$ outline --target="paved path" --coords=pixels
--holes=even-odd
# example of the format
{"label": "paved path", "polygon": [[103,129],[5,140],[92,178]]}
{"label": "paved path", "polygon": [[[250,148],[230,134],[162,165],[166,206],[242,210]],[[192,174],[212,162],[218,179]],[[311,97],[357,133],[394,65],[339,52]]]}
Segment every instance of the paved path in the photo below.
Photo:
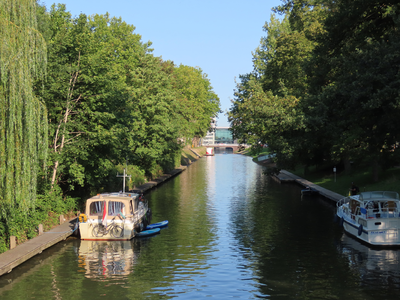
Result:
{"label": "paved path", "polygon": [[6,252],[0,254],[0,276],[6,273],[11,272],[13,268],[14,268],[36,255],[41,253],[44,250],[63,240],[64,240],[72,234],[76,220],[76,219],[73,220],[68,222],[68,221],[58,226],[53,229],[38,236],[24,243],[19,245],[13,249]]}
{"label": "paved path", "polygon": [[305,187],[309,186],[310,187],[316,189],[320,194],[321,195],[335,202],[337,202],[341,199],[346,197],[342,195],[331,191],[304,179],[296,175],[284,170],[281,170],[279,174],[274,176],[282,183],[287,182],[295,182]]}

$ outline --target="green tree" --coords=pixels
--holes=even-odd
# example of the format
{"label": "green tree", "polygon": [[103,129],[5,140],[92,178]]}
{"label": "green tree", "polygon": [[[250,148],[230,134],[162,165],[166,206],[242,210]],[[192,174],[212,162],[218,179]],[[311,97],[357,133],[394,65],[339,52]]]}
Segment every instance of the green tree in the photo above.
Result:
{"label": "green tree", "polygon": [[176,67],[173,73],[173,87],[176,94],[176,97],[178,109],[178,114],[180,118],[179,122],[181,125],[181,136],[191,138],[196,136],[201,137],[205,136],[210,125],[210,118],[216,117],[220,109],[219,104],[220,104],[218,96],[213,92],[211,84],[206,74],[204,74],[200,68],[198,68],[182,65]]}
{"label": "green tree", "polygon": [[303,69],[304,61],[309,57],[313,47],[313,42],[309,41],[303,32],[299,32],[290,28],[288,18],[284,18],[281,22],[272,14],[271,22],[265,24],[264,29],[267,33],[267,37],[261,39],[261,43],[253,55],[254,69],[253,73],[241,76],[241,83],[238,84],[234,102],[229,114],[229,118],[234,135],[244,142],[252,144],[256,147],[267,144],[281,167],[291,165],[298,157],[302,142],[301,136],[304,129],[300,101],[307,88],[306,79]]}
{"label": "green tree", "polygon": [[50,146],[52,150],[51,155],[53,162],[51,184],[60,184],[65,191],[80,187],[99,186],[112,168],[120,162],[124,162],[126,157],[121,158],[119,150],[124,148],[123,143],[126,129],[120,126],[118,115],[126,109],[127,87],[126,79],[129,71],[147,50],[147,45],[140,42],[140,36],[133,33],[134,27],[123,22],[117,18],[111,18],[107,15],[100,16],[96,15],[88,18],[83,14],[73,20],[63,5],[53,5],[49,14],[50,33],[49,40],[49,55],[48,79],[37,85],[44,85],[44,89],[38,90],[38,94],[43,98],[49,108]]}
{"label": "green tree", "polygon": [[260,81],[255,76],[249,76],[245,78],[242,76],[242,83],[238,85],[238,89],[235,94],[235,99],[234,104],[229,113],[229,120],[231,124],[234,136],[239,137],[241,142],[253,145],[256,148],[267,144],[279,164],[279,167],[291,166],[298,160],[296,144],[292,141],[299,138],[303,128],[303,117],[301,113],[298,109],[298,99],[288,94],[283,96],[276,96],[270,91],[265,92]]}
{"label": "green tree", "polygon": [[32,0],[8,0],[0,2],[0,133],[0,212],[3,218],[10,221],[16,213],[25,213],[35,205],[38,172],[43,167],[47,151],[47,113],[45,105],[34,96],[33,89],[33,78],[41,78],[45,75],[46,59],[46,43],[37,28],[36,15],[36,2]]}
{"label": "green tree", "polygon": [[321,68],[310,68],[309,72],[311,97],[309,103],[311,120],[324,124],[329,124],[324,139],[329,140],[332,145],[331,150],[331,155],[344,162],[349,170],[349,160],[368,160],[374,168],[374,180],[378,180],[378,171],[383,166],[389,166],[395,155],[394,146],[400,138],[398,132],[399,124],[399,103],[398,92],[399,84],[397,72],[399,64],[398,31],[399,4],[389,3],[383,5],[380,1],[337,1],[335,8],[330,14],[325,23],[326,33],[320,36],[320,46],[316,49],[312,64]]}

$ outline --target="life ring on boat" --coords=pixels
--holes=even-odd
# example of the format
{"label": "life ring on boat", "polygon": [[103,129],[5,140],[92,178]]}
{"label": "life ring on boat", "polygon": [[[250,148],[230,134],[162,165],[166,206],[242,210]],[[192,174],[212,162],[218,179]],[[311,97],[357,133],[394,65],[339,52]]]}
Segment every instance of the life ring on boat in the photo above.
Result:
{"label": "life ring on boat", "polygon": [[84,214],[80,214],[79,217],[79,222],[82,223],[87,222],[87,216]]}
{"label": "life ring on boat", "polygon": [[363,231],[363,225],[361,224],[358,229],[358,236],[362,236],[361,235]]}

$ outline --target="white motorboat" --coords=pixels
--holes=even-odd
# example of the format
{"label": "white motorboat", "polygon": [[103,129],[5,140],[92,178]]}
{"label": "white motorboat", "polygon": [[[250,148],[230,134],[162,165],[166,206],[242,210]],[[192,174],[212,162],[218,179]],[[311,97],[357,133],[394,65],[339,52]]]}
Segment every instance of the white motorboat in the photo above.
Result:
{"label": "white motorboat", "polygon": [[143,196],[135,193],[112,193],[108,194],[99,194],[90,198],[86,202],[85,213],[79,216],[79,232],[82,240],[129,240],[133,238],[137,232],[144,230],[148,224],[150,224],[151,213],[147,203]]}
{"label": "white motorboat", "polygon": [[399,193],[390,191],[372,191],[370,192],[363,192],[358,195],[349,196],[342,199],[337,203],[337,215],[340,220],[340,224],[343,225],[345,231],[360,240],[370,245],[377,246],[400,246],[400,217],[399,213],[400,209]]}

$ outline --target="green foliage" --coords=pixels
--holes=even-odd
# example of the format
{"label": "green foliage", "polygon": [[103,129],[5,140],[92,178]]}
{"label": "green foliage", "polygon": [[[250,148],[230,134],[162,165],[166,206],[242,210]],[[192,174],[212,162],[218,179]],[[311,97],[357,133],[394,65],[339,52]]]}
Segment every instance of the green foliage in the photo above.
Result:
{"label": "green foliage", "polygon": [[[110,191],[122,190],[123,182],[123,178],[119,177],[117,179],[116,175],[123,175],[125,168],[126,175],[130,175],[131,177],[130,178],[126,178],[126,191],[133,189],[135,186],[139,186],[145,183],[146,182],[145,171],[139,167],[135,165],[128,165],[124,166],[122,165],[118,165],[115,170],[118,172],[115,174],[116,179],[116,186],[112,189]],[[110,172],[111,176],[115,173],[114,172]]]}
{"label": "green foliage", "polygon": [[[66,193],[73,195],[86,194],[115,187],[115,171],[117,166],[127,161],[145,173],[149,179],[159,173],[159,165],[165,172],[175,167],[181,148],[180,138],[204,134],[208,128],[210,117],[215,116],[219,109],[219,98],[213,93],[209,81],[200,69],[185,66],[175,67],[172,62],[165,62],[151,54],[150,44],[143,44],[138,34],[134,33],[134,27],[117,18],[112,18],[108,14],[88,16],[82,14],[76,18],[72,18],[64,5],[53,5],[49,13],[39,19],[47,21],[49,25],[40,28],[51,28],[45,31],[48,39],[48,65],[49,79],[36,84],[45,88],[36,91],[49,108],[50,141],[52,166],[51,185],[60,185]],[[185,101],[177,96],[185,93]]]}
{"label": "green foliage", "polygon": [[[151,54],[150,43],[141,43],[141,35],[134,33],[135,28],[118,18],[102,15],[72,17],[63,4],[52,5],[49,12],[33,0],[5,0],[0,3],[0,223],[0,235],[16,234],[21,239],[34,236],[34,225],[48,217],[48,213],[57,214],[76,206],[79,202],[74,196],[85,197],[89,194],[104,190],[120,190],[120,180],[115,177],[125,162],[129,162],[128,170],[133,176],[128,188],[142,183],[178,166],[183,141],[198,135],[204,135],[208,128],[210,119],[219,112],[219,100],[205,74],[198,68],[175,65]],[[0,243],[0,249],[4,247],[5,243]]]}
{"label": "green foliage", "polygon": [[36,4],[34,0],[9,0],[0,2],[0,151],[0,217],[11,222],[13,218],[12,214],[17,210],[27,213],[35,204],[37,184],[37,174],[46,159],[47,149],[47,114],[46,107],[35,96],[33,92],[33,79],[44,76],[46,64],[46,45],[43,38],[37,29],[35,8]]}
{"label": "green foliage", "polygon": [[[324,135],[320,134],[318,140],[330,145],[332,158],[348,161],[367,157],[375,168],[374,176],[376,180],[380,166],[388,166],[386,157],[394,150],[394,145],[399,141],[399,108],[398,89],[399,85],[398,70],[400,54],[399,50],[398,19],[399,9],[398,5],[381,6],[377,1],[339,1],[334,13],[329,15],[325,23],[326,33],[320,37],[321,45],[316,49],[314,57],[309,64],[325,66],[319,70],[313,68],[309,69],[313,96],[309,98],[308,105],[311,109],[310,122],[316,121],[320,124],[331,124],[327,129],[322,126]],[[336,22],[344,17],[347,22]],[[344,29],[348,33],[343,35]]]}
{"label": "green foliage", "polygon": [[207,77],[207,75],[203,73],[201,69],[183,65],[182,64],[178,67],[174,69],[173,76],[173,85],[176,96],[179,121],[182,137],[192,137],[196,136],[201,137],[205,136],[209,127],[211,117],[216,117],[219,111],[219,98],[212,90],[211,84]]}
{"label": "green foliage", "polygon": [[291,145],[291,141],[296,137],[296,133],[303,131],[303,117],[298,107],[299,100],[292,96],[288,95],[281,97],[273,95],[271,91],[265,92],[256,77],[251,76],[248,80],[242,77],[243,83],[238,86],[238,92],[235,93],[236,99],[234,105],[229,114],[229,120],[231,123],[234,136],[239,138],[240,142],[250,144],[256,149],[263,145],[268,143],[270,151],[276,155],[275,159],[279,160],[281,165],[294,163],[297,158],[295,145]]}
{"label": "green foliage", "polygon": [[[68,197],[66,198],[62,197],[61,189],[57,187],[51,191],[37,195],[35,206],[26,212],[20,208],[12,209],[7,212],[7,218],[0,218],[0,253],[4,252],[8,249],[10,236],[16,236],[18,242],[20,243],[27,239],[37,236],[39,224],[44,224],[53,216],[58,222],[58,216],[77,209],[77,199]],[[50,228],[44,228],[47,230]]]}
{"label": "green foliage", "polygon": [[[400,64],[399,35],[399,13],[400,6],[396,3],[383,3],[374,0],[338,1],[312,0],[298,1],[286,0],[274,10],[284,15],[280,22],[272,15],[270,23],[265,24],[264,29],[269,35],[263,39],[253,55],[254,67],[253,73],[241,76],[234,102],[229,114],[234,134],[242,139],[255,145],[268,143],[280,166],[290,166],[299,161],[307,166],[323,164],[327,162],[335,164],[343,163],[346,172],[350,172],[351,162],[363,163],[368,162],[374,169],[373,175],[376,181],[380,170],[398,164],[397,144],[399,140],[400,104],[398,95],[399,85],[398,69]],[[292,99],[296,99],[296,105],[286,105],[282,99]],[[279,115],[283,119],[293,120],[292,122],[278,123]],[[270,106],[266,111],[261,103],[267,103],[269,98]],[[291,112],[290,108],[295,109],[296,113]]]}

